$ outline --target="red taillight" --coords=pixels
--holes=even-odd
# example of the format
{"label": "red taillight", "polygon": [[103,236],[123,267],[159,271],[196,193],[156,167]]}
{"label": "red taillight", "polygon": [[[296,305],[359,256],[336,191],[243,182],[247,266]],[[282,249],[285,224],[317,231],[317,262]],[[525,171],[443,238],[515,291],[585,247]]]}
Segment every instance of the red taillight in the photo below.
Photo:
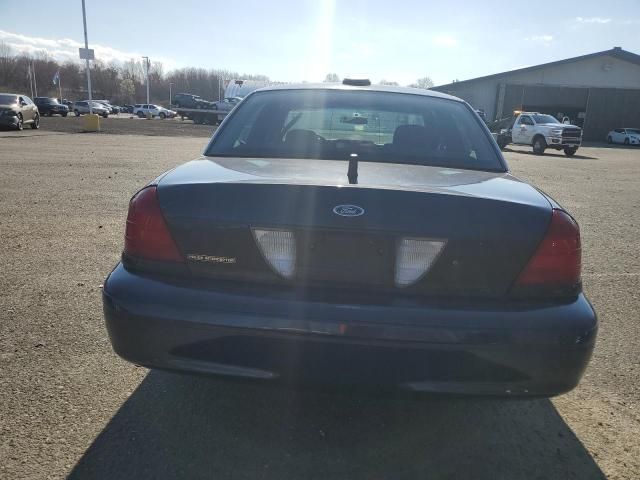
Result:
{"label": "red taillight", "polygon": [[516,287],[570,287],[576,285],[580,282],[581,259],[581,246],[579,228],[576,222],[565,212],[558,209],[553,209],[551,221],[544,238],[516,282]]}
{"label": "red taillight", "polygon": [[184,259],[180,253],[170,233],[158,202],[156,186],[149,186],[137,193],[130,202],[126,226],[124,252],[129,256],[153,260],[176,262],[184,262]]}

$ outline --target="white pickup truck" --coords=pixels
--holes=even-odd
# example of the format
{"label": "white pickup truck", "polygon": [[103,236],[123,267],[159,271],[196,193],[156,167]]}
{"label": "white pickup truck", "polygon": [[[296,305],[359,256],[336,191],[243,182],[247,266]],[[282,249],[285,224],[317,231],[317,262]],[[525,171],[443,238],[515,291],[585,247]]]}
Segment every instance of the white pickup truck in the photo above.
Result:
{"label": "white pickup truck", "polygon": [[572,125],[561,123],[553,116],[536,112],[519,112],[511,129],[500,132],[497,141],[502,149],[509,143],[532,146],[535,154],[541,155],[548,148],[564,151],[565,155],[570,157],[574,155],[581,144],[582,136],[582,128]]}

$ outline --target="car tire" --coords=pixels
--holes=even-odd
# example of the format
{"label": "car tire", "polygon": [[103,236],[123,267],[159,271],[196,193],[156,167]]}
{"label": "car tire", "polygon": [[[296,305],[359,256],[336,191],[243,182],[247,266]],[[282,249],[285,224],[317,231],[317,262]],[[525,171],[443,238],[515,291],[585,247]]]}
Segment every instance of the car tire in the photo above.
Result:
{"label": "car tire", "polygon": [[64,113],[62,113],[61,116],[63,117],[67,117],[68,115],[68,113],[66,112]]}
{"label": "car tire", "polygon": [[624,145],[629,145],[630,142],[628,138],[625,138],[624,141]]}
{"label": "car tire", "polygon": [[568,157],[573,157],[577,151],[579,149],[575,148],[564,148],[564,154]]}
{"label": "car tire", "polygon": [[76,117],[79,117],[80,116],[80,112],[76,109],[75,111],[74,109],[74,113]]}
{"label": "car tire", "polygon": [[159,114],[159,118],[163,120],[166,118],[166,114],[163,112],[162,112]]}
{"label": "car tire", "polygon": [[103,118],[106,118],[104,119],[108,118],[109,114],[103,114],[103,116],[102,114]]}
{"label": "car tire", "polygon": [[22,114],[18,114],[18,123],[16,127],[16,130],[20,131],[23,130],[24,123],[23,125],[23,119]]}
{"label": "car tire", "polygon": [[141,118],[145,118],[145,116],[143,112],[142,111],[138,111],[137,114],[138,117]]}
{"label": "car tire", "polygon": [[31,127],[33,129],[38,129],[40,125],[40,116],[37,114],[36,114],[33,121],[32,120]]}
{"label": "car tire", "polygon": [[543,136],[539,135],[533,138],[533,150],[534,154],[539,155],[543,155],[546,148],[547,148],[547,144],[546,141]]}

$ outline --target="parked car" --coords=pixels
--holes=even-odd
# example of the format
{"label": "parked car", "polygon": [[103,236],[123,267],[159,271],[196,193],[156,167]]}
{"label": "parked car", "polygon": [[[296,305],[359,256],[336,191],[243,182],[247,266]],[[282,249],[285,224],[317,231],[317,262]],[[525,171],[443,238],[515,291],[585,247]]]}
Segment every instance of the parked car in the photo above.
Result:
{"label": "parked car", "polygon": [[103,105],[108,109],[110,114],[119,114],[120,112],[120,108],[111,104],[108,100],[94,100],[97,102]]}
{"label": "parked car", "polygon": [[69,108],[65,105],[59,103],[57,99],[48,97],[35,97],[34,102],[36,104],[41,115],[46,116],[50,116],[56,114],[66,117],[69,112]]}
{"label": "parked car", "polygon": [[67,99],[62,99],[62,100],[60,103],[67,106],[70,112],[73,108],[73,102]]}
{"label": "parked car", "polygon": [[227,111],[228,112],[232,110],[242,99],[241,97],[231,97],[229,98],[225,98],[223,101],[213,102],[213,108],[217,110]]}
{"label": "parked car", "polygon": [[149,112],[153,118],[158,117],[162,119],[169,118],[173,118],[176,116],[176,112],[154,104],[138,104],[134,106],[133,114],[141,118],[145,118]]}
{"label": "parked car", "polygon": [[[86,114],[90,113],[89,105],[89,101],[79,101],[74,103],[74,115],[79,116],[82,114]],[[93,113],[101,116],[107,118],[110,112],[108,108],[104,105],[95,101],[91,102],[92,106]]]}
{"label": "parked car", "polygon": [[31,99],[25,95],[6,93],[0,93],[0,127],[6,127],[13,128],[17,130],[22,130],[24,125],[30,125],[32,129],[39,129],[40,114],[37,107]]}
{"label": "parked car", "polygon": [[640,145],[640,129],[636,128],[621,128],[610,131],[607,136],[607,141],[609,144],[616,143],[628,145]]}
{"label": "parked car", "polygon": [[208,101],[197,95],[186,93],[176,93],[173,98],[173,105],[179,108],[209,109],[213,108],[213,102]]}
{"label": "parked car", "polygon": [[311,383],[400,388],[409,391],[516,396],[553,396],[573,389],[579,381],[592,354],[597,330],[596,314],[582,292],[580,232],[576,221],[550,197],[511,174],[501,152],[471,107],[460,99],[430,90],[371,87],[369,81],[346,79],[343,86],[286,85],[259,90],[248,95],[215,132],[202,157],[172,169],[134,194],[129,205],[122,259],[104,282],[103,302],[106,325],[114,350],[124,359],[149,367],[273,382]]}

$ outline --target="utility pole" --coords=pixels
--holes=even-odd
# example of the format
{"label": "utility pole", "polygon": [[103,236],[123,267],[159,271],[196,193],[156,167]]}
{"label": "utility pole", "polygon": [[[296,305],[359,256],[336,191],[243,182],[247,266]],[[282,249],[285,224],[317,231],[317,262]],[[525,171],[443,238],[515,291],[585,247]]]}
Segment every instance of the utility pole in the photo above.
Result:
{"label": "utility pole", "polygon": [[145,56],[141,58],[145,59],[145,63],[146,81],[146,102],[148,105],[150,101],[149,82],[149,70],[150,62],[149,57]]}
{"label": "utility pole", "polygon": [[58,69],[58,77],[57,81],[59,89],[59,94],[60,102],[62,103],[63,100],[61,90],[61,81],[59,71]]}
{"label": "utility pole", "polygon": [[149,104],[150,100],[149,83],[149,66],[150,62],[149,57],[145,56],[141,58],[145,59],[146,73],[146,97],[147,109],[147,113],[146,115],[147,119],[151,119],[150,109]]}
{"label": "utility pole", "polygon": [[174,84],[175,83],[171,82],[169,84],[169,104],[170,108],[172,104],[172,87]]}
{"label": "utility pole", "polygon": [[33,81],[31,67],[31,63],[28,63],[28,76],[30,84],[31,98],[35,98],[34,93],[33,85]]}
{"label": "utility pole", "polygon": [[[92,102],[92,92],[90,72],[90,67],[88,55],[85,59],[86,65],[86,70],[88,90],[89,102],[89,113],[93,115]],[[88,51],[88,41],[87,30],[86,15],[85,0],[82,0],[83,24],[84,28],[85,50]]]}
{"label": "utility pole", "polygon": [[36,77],[35,70],[35,62],[36,61],[32,60],[32,64],[33,80],[35,95],[36,98],[38,96],[37,89]]}

